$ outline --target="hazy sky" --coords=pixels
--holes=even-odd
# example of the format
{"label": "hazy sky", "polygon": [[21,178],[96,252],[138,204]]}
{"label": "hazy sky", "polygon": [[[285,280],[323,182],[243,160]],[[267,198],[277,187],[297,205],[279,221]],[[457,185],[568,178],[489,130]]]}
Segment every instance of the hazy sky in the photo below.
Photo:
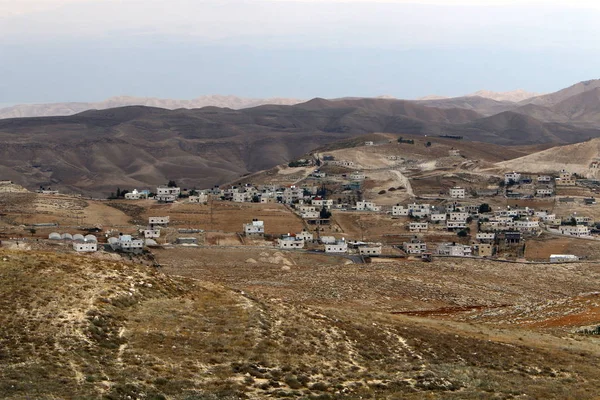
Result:
{"label": "hazy sky", "polygon": [[520,88],[541,92],[553,91],[580,81],[600,77],[600,1],[518,0],[375,1],[335,0],[0,0],[0,103],[16,103],[70,101],[94,101],[117,95],[189,98],[207,94],[231,94],[254,97],[293,97],[297,98],[388,95],[411,98],[432,94],[459,95],[481,89],[504,91]]}

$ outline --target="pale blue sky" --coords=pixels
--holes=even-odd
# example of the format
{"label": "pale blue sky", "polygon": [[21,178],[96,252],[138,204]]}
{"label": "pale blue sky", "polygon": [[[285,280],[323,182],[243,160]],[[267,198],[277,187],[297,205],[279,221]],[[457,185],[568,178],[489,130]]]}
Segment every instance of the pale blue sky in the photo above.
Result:
{"label": "pale blue sky", "polygon": [[116,95],[188,98],[209,94],[231,94],[253,97],[294,97],[298,98],[391,95],[404,98],[413,98],[431,94],[458,95],[481,89],[504,91],[520,88],[540,92],[553,91],[580,81],[599,77],[600,65],[600,5],[595,1],[520,1],[516,0],[478,1],[399,1],[313,0],[309,1],[263,0],[0,0],[0,103],[14,103],[99,100]]}

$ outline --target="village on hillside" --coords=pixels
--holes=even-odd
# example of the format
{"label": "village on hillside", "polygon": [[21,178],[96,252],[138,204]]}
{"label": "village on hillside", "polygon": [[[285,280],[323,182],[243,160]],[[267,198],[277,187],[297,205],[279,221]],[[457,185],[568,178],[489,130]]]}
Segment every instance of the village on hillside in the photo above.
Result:
{"label": "village on hillside", "polygon": [[[350,258],[353,262],[367,262],[377,258],[400,258],[429,261],[437,257],[463,257],[542,262],[567,262],[596,258],[584,243],[600,239],[600,217],[594,195],[600,187],[600,182],[563,169],[555,173],[535,174],[515,171],[490,173],[486,180],[462,179],[460,187],[455,179],[441,180],[443,186],[418,187],[430,177],[411,176],[411,171],[423,172],[405,153],[392,154],[394,147],[416,146],[414,139],[399,138],[394,144],[389,141],[365,141],[353,147],[363,159],[381,146],[378,158],[367,168],[355,158],[341,159],[336,151],[312,154],[304,159],[295,160],[277,172],[245,177],[243,182],[204,189],[180,188],[174,180],[152,189],[119,188],[106,199],[91,199],[61,194],[49,187],[42,187],[34,194],[8,181],[0,182],[3,198],[2,224],[0,231],[4,245],[23,246],[29,245],[66,246],[79,253],[107,252],[138,256],[151,253],[155,248],[172,249],[198,246],[275,248],[281,251],[313,252]],[[446,166],[469,163],[458,148],[445,146],[444,157],[436,156],[436,162]],[[426,173],[449,170],[431,164]],[[385,180],[377,175],[382,173],[395,174],[395,180]],[[423,147],[428,149],[437,145],[423,139]],[[589,167],[598,169],[600,160]],[[110,214],[115,214],[115,218],[102,219]],[[387,189],[378,189],[389,183]]]}

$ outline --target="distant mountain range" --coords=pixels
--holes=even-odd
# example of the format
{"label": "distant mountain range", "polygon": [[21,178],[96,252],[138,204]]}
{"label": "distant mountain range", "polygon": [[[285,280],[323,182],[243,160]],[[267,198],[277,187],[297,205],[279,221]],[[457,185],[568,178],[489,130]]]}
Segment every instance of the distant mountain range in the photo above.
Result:
{"label": "distant mountain range", "polygon": [[[459,98],[480,97],[497,101],[504,102],[519,102],[535,97],[542,95],[541,93],[528,92],[522,89],[517,90],[504,92],[497,92],[486,90],[482,90],[469,94],[462,96],[457,97]],[[416,99],[420,101],[451,99],[452,97],[441,96],[435,95],[431,95]]]}
{"label": "distant mountain range", "polygon": [[144,97],[121,96],[113,97],[100,102],[78,102],[16,105],[0,109],[0,119],[30,117],[53,116],[65,116],[72,115],[89,110],[100,110],[119,107],[138,105],[171,109],[185,108],[190,109],[212,106],[225,108],[238,109],[254,107],[266,104],[285,105],[299,104],[302,100],[287,98],[274,98],[262,99],[217,95],[208,95],[189,100],[179,100]]}
{"label": "distant mountain range", "polygon": [[100,195],[110,193],[118,186],[123,188],[148,187],[174,179],[184,187],[207,187],[236,179],[240,176],[288,162],[326,144],[375,132],[436,136],[447,135],[461,136],[466,140],[508,145],[577,143],[600,136],[600,81],[586,81],[554,93],[530,98],[517,103],[477,97],[413,101],[382,98],[351,98],[328,100],[319,98],[293,105],[264,105],[236,110],[214,106],[194,109],[179,108],[174,110],[144,106],[132,106],[87,111],[70,116],[0,119],[0,179],[10,179],[29,188],[48,185]]}
{"label": "distant mountain range", "polygon": [[[73,115],[88,110],[100,110],[112,108],[136,105],[155,107],[174,110],[181,108],[193,109],[211,106],[224,108],[239,109],[255,107],[268,104],[279,105],[292,105],[300,103],[306,100],[290,98],[268,98],[264,99],[239,97],[230,95],[208,95],[189,100],[167,99],[147,97],[121,96],[112,97],[101,102],[79,102],[32,104],[21,104],[0,108],[0,119],[13,118]],[[459,99],[479,97],[502,102],[518,102],[539,95],[521,90],[501,93],[483,90],[472,94],[452,99]],[[428,96],[418,100],[446,100],[451,99],[443,96]],[[383,99],[398,99],[388,95],[383,95],[376,98]],[[332,100],[360,99],[355,96]],[[456,106],[450,102],[451,108]]]}

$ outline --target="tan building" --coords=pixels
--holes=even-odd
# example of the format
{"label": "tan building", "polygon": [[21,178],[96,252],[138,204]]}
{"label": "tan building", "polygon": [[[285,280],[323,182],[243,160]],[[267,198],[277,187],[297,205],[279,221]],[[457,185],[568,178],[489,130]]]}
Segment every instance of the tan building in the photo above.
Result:
{"label": "tan building", "polygon": [[479,243],[474,245],[476,255],[482,257],[492,257],[494,252],[494,246],[490,243]]}

